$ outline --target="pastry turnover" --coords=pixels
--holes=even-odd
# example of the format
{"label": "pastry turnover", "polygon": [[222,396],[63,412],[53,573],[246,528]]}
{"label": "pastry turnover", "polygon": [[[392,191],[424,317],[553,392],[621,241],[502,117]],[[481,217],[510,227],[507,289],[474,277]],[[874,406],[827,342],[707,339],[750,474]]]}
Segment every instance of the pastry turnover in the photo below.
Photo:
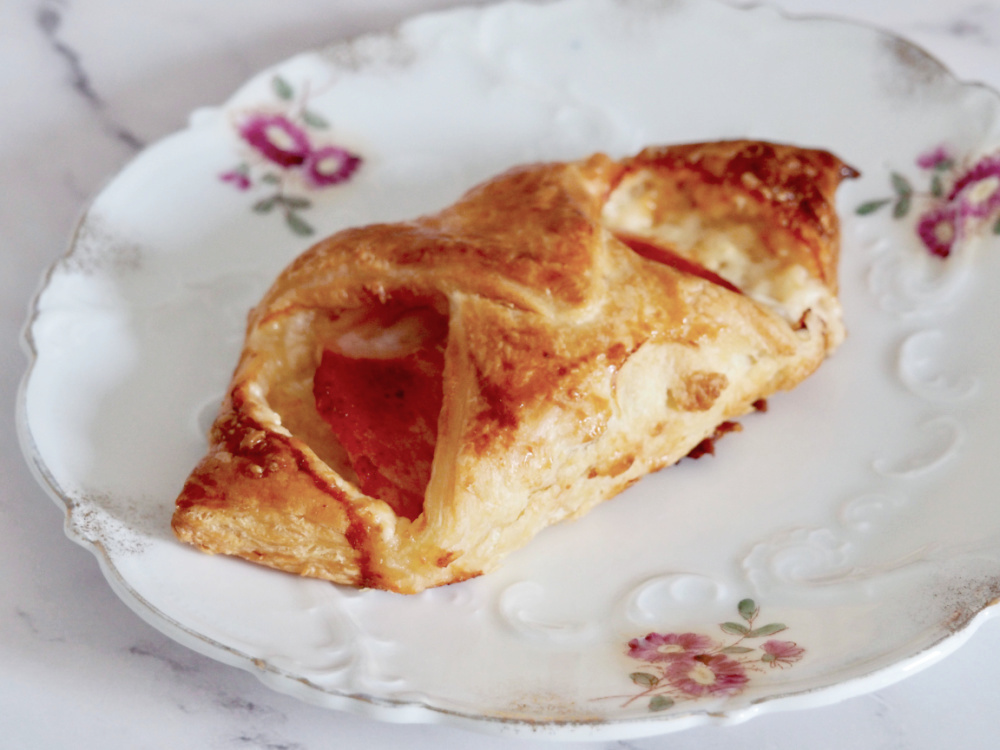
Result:
{"label": "pastry turnover", "polygon": [[444,211],[409,222],[349,229],[316,244],[285,269],[249,317],[245,346],[211,435],[209,450],[182,488],[172,525],[179,538],[207,552],[234,555],[275,568],[345,584],[408,593],[481,575],[550,524],[578,516],[653,471],[675,463],[715,432],[778,390],[792,388],[812,372],[844,337],[837,295],[838,221],[833,200],[839,181],[856,173],[828,152],[759,142],[738,141],[651,148],[620,162],[600,154],[579,162],[518,167],[473,189]]}

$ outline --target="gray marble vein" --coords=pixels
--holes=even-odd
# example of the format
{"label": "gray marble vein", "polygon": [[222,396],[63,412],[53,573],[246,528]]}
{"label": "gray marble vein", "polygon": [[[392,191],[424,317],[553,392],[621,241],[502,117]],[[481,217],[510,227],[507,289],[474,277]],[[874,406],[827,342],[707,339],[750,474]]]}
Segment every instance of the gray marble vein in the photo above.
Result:
{"label": "gray marble vein", "polygon": [[67,8],[66,2],[44,2],[37,10],[35,16],[36,25],[51,49],[60,60],[67,73],[71,87],[97,114],[105,131],[116,140],[136,152],[140,150],[146,145],[145,141],[111,114],[105,101],[95,88],[84,64],[81,54],[61,38],[60,31]]}

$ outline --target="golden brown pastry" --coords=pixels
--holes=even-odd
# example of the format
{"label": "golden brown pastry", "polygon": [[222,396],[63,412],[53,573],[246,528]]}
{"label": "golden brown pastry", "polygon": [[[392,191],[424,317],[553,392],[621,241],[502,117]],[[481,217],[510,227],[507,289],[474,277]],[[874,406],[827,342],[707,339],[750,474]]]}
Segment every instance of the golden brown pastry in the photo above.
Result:
{"label": "golden brown pastry", "polygon": [[182,489],[172,523],[178,538],[208,552],[236,555],[271,567],[345,584],[410,593],[483,574],[549,524],[580,515],[649,473],[678,461],[723,425],[778,390],[792,388],[812,372],[844,337],[837,293],[838,221],[834,206],[835,188],[854,171],[827,152],[758,142],[738,141],[648,149],[620,162],[599,154],[580,162],[521,166],[475,188],[449,209],[414,221],[345,230],[317,244],[287,267],[250,315],[245,346],[204,456]]}

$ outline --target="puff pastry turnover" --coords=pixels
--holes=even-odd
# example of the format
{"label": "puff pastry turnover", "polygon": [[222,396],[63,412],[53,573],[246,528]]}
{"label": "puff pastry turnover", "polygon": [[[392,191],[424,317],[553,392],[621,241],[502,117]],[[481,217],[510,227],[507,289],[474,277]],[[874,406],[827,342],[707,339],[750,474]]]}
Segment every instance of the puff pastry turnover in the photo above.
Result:
{"label": "puff pastry turnover", "polygon": [[172,524],[177,537],[207,552],[234,555],[278,569],[344,584],[410,593],[483,574],[550,524],[579,516],[649,473],[679,461],[718,429],[778,390],[793,388],[813,371],[844,337],[837,291],[838,221],[833,202],[837,185],[855,172],[828,152],[760,142],[735,141],[651,148],[620,162],[600,154],[580,162],[520,166],[481,185],[440,213],[408,222],[349,229],[318,243],[285,269],[249,317],[245,346],[211,435],[209,451],[193,471],[178,498]]}

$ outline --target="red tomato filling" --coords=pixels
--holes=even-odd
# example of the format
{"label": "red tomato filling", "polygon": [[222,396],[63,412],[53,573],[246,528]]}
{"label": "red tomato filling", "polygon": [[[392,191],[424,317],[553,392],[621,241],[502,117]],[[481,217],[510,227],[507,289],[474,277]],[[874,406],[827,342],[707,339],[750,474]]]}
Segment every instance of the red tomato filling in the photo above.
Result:
{"label": "red tomato filling", "polygon": [[347,453],[362,493],[386,501],[399,516],[414,519],[422,512],[425,491],[430,478],[437,433],[437,424],[442,402],[442,376],[444,364],[444,335],[443,331],[406,356],[371,358],[349,356],[331,349],[325,350],[314,377],[313,390],[317,410],[333,430]]}
{"label": "red tomato filling", "polygon": [[670,266],[680,271],[697,276],[717,285],[737,293],[741,293],[740,289],[722,277],[697,263],[682,256],[664,245],[657,244],[649,240],[625,233],[616,233],[615,237],[620,241],[642,257]]}

